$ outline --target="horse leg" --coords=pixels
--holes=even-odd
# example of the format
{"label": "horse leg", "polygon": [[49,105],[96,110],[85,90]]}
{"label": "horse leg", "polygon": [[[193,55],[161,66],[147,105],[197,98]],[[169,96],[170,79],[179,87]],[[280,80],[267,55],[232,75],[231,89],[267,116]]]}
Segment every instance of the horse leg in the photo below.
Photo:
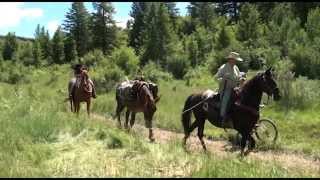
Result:
{"label": "horse leg", "polygon": [[129,128],[128,127],[128,123],[130,114],[130,110],[128,109],[127,108],[126,115],[125,128],[126,129],[128,130]]}
{"label": "horse leg", "polygon": [[70,100],[70,107],[72,113],[73,111],[73,99],[72,101],[71,96],[69,102]]}
{"label": "horse leg", "polygon": [[77,101],[74,103],[75,108],[75,112],[78,116],[79,114],[80,104],[81,103]]}
{"label": "horse leg", "polygon": [[136,113],[135,112],[131,112],[130,126],[130,128],[132,128],[135,122],[135,115]]}
{"label": "horse leg", "polygon": [[118,118],[118,127],[121,128],[121,121],[120,117],[122,110],[123,112],[124,106],[119,103],[118,102],[116,111],[116,115]]}
{"label": "horse leg", "polygon": [[185,136],[183,140],[183,145],[186,146],[186,143],[188,138],[192,132],[198,125],[198,119],[196,119],[195,122],[193,122],[188,131],[185,135]]}
{"label": "horse leg", "polygon": [[152,118],[147,118],[148,116],[147,117],[145,113],[144,115],[145,123],[147,128],[149,128],[149,138],[151,142],[154,142],[155,140],[153,133],[152,124]]}
{"label": "horse leg", "polygon": [[248,138],[248,134],[246,133],[241,133],[242,137],[240,147],[241,145],[241,156],[242,156],[246,155],[244,153],[244,149],[245,149]]}
{"label": "horse leg", "polygon": [[201,119],[201,120],[198,125],[198,137],[201,143],[204,150],[204,151],[208,151],[207,150],[205,143],[203,139],[203,134],[205,122],[205,119]]}
{"label": "horse leg", "polygon": [[248,155],[255,147],[256,143],[253,137],[250,135],[249,138],[249,145],[248,149],[245,154],[246,155]]}
{"label": "horse leg", "polygon": [[91,103],[90,98],[87,102],[87,112],[89,118],[90,116],[90,107]]}

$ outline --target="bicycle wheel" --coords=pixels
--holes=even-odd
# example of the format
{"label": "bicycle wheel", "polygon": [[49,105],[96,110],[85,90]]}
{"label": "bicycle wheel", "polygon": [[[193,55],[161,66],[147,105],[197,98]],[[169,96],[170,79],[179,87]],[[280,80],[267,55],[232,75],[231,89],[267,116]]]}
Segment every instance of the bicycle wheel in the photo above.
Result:
{"label": "bicycle wheel", "polygon": [[258,122],[258,126],[255,132],[256,137],[260,140],[264,142],[275,143],[278,137],[278,131],[276,126],[271,120],[267,119],[260,119]]}

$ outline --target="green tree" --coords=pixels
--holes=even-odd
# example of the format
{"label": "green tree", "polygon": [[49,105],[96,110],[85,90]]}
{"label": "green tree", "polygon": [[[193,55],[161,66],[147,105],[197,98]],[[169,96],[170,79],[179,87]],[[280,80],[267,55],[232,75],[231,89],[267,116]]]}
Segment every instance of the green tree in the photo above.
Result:
{"label": "green tree", "polygon": [[198,22],[206,28],[208,28],[211,26],[211,22],[212,20],[215,16],[215,10],[214,3],[210,2],[190,2],[190,5],[188,5],[188,12],[191,17],[194,28],[195,31],[195,29],[198,23]]}
{"label": "green tree", "polygon": [[78,56],[76,48],[76,44],[75,40],[69,35],[66,35],[65,39],[64,40],[64,50],[65,58],[65,62],[75,62],[78,58]]}
{"label": "green tree", "polygon": [[39,40],[35,40],[33,43],[32,51],[33,53],[33,60],[30,64],[30,65],[34,65],[38,67],[39,66],[41,65],[42,59],[41,44]]}
{"label": "green tree", "polygon": [[93,5],[95,11],[92,15],[92,21],[91,26],[92,38],[93,48],[97,48],[102,50],[104,54],[110,54],[116,45],[116,27],[115,22],[113,19],[113,15],[115,11],[111,3],[109,2],[94,2]]}
{"label": "green tree", "polygon": [[143,64],[147,63],[150,60],[156,62],[156,64],[166,68],[168,58],[171,56],[173,51],[170,44],[173,43],[173,44],[177,42],[177,36],[174,32],[170,19],[167,8],[163,3],[158,3],[156,2],[151,4],[150,10],[146,18],[147,28],[145,32],[146,36],[146,40],[143,49],[142,60],[141,58]]}
{"label": "green tree", "polygon": [[242,6],[240,14],[240,20],[238,25],[237,38],[240,41],[246,41],[248,42],[248,46],[253,46],[255,41],[257,40],[260,34],[259,31],[259,24],[260,22],[259,13],[256,6],[248,3],[246,3]]}
{"label": "green tree", "polygon": [[219,25],[221,28],[219,32],[217,34],[216,46],[217,50],[221,50],[228,47],[231,44],[232,38],[231,34],[229,30],[226,25],[226,20],[223,20]]}
{"label": "green tree", "polygon": [[3,50],[2,55],[4,60],[12,60],[15,53],[17,53],[18,49],[18,45],[17,40],[15,34],[16,33],[13,33],[9,32],[6,36],[5,38]]}
{"label": "green tree", "polygon": [[316,37],[320,37],[320,28],[319,30],[320,24],[320,8],[316,8],[316,9],[310,11],[308,15],[306,26],[306,31],[308,35],[309,39],[313,41]]}
{"label": "green tree", "polygon": [[300,19],[300,20],[302,27],[306,27],[305,26],[306,21],[307,23],[308,15],[312,9],[314,9],[320,6],[320,3],[318,2],[294,2],[292,6],[293,6],[293,10],[294,14],[298,16]]}
{"label": "green tree", "polygon": [[60,64],[64,63],[65,58],[64,51],[64,36],[62,31],[60,25],[55,32],[52,41],[52,58],[54,63]]}
{"label": "green tree", "polygon": [[68,36],[71,37],[75,40],[76,45],[77,53],[79,57],[83,57],[89,50],[90,45],[89,20],[89,14],[86,9],[83,2],[73,2],[72,5],[71,9],[67,13],[65,22],[63,23],[64,29],[68,34],[72,34]]}
{"label": "green tree", "polygon": [[229,2],[220,2],[215,5],[216,6],[215,11],[218,15],[223,16],[231,17],[230,18],[230,22],[234,22],[237,23],[239,19],[239,12],[242,5],[242,3],[240,2],[231,1]]}
{"label": "green tree", "polygon": [[147,25],[145,22],[146,14],[148,14],[151,3],[149,2],[133,2],[131,12],[130,10],[130,15],[133,19],[133,21],[131,23],[129,34],[128,42],[129,46],[133,47],[134,48],[137,55],[139,55],[141,50],[142,45],[144,44],[145,36],[144,32],[145,32]]}
{"label": "green tree", "polygon": [[179,10],[180,9],[176,8],[176,3],[174,2],[164,2],[168,10],[168,11],[171,21],[173,25],[174,30],[178,29],[177,28],[177,20],[179,12]]}

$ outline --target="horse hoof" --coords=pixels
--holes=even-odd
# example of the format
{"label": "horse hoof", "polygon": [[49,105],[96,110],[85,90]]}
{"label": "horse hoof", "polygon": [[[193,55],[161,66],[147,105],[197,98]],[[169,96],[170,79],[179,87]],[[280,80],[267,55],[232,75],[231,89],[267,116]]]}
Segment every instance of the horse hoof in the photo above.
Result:
{"label": "horse hoof", "polygon": [[155,139],[154,138],[150,138],[150,142],[153,143],[155,142]]}

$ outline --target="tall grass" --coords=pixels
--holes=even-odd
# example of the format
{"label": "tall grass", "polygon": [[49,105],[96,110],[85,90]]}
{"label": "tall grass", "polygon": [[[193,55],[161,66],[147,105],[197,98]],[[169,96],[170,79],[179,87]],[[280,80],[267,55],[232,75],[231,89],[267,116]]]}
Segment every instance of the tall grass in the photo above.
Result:
{"label": "tall grass", "polygon": [[[239,177],[306,177],[319,176],[319,172],[311,172],[298,169],[282,169],[279,164],[255,161],[248,159],[244,161],[231,154],[227,159],[213,155],[207,155],[201,152],[186,153],[181,146],[181,140],[177,139],[165,144],[149,143],[146,138],[138,132],[127,133],[105,122],[92,118],[87,118],[84,106],[81,110],[79,117],[69,112],[68,102],[63,102],[67,95],[67,83],[70,75],[68,66],[57,66],[49,68],[33,70],[30,75],[31,83],[10,84],[0,83],[0,177]],[[293,150],[315,155],[319,153],[318,126],[320,119],[317,109],[305,111],[291,111],[287,114],[277,110],[276,105],[272,104],[263,111],[263,115],[268,116],[276,120],[281,136],[281,145]],[[202,81],[196,87],[186,86],[184,81],[159,81],[160,94],[162,94],[155,117],[155,126],[177,131],[182,131],[180,116],[185,99],[193,92],[204,90],[208,88],[215,89],[218,85],[209,77],[202,77],[208,79]],[[114,91],[107,93],[99,93],[97,99],[93,101],[93,112],[110,117],[114,114],[115,108]],[[210,123],[206,123],[205,133],[210,135],[223,137],[227,139],[228,135],[222,130],[213,127]],[[142,113],[138,115],[137,123],[144,124]]]}

